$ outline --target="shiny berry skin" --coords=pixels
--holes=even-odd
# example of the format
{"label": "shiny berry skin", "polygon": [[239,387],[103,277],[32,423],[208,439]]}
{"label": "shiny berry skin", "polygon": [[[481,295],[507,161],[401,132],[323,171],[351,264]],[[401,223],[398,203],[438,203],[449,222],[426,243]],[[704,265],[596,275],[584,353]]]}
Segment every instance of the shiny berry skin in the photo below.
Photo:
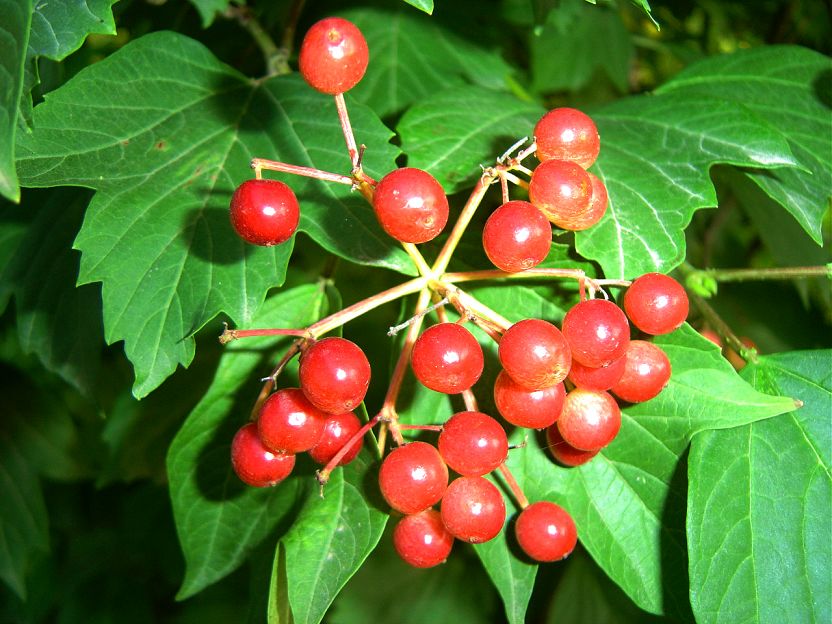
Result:
{"label": "shiny berry skin", "polygon": [[483,229],[482,240],[485,253],[496,267],[506,272],[517,272],[535,267],[545,259],[550,251],[552,240],[551,226],[542,212],[526,201],[517,200],[507,202],[496,209],[488,218]]}
{"label": "shiny berry skin", "polygon": [[338,337],[329,337],[315,342],[301,354],[299,368],[299,376],[301,388],[310,402],[323,411],[332,414],[352,411],[362,402],[368,389],[371,373],[370,364],[361,348],[349,340]]}
{"label": "shiny berry skin", "polygon": [[587,451],[596,451],[608,445],[616,437],[621,425],[621,412],[615,399],[607,393],[576,388],[566,395],[563,409],[556,425],[561,435],[566,442],[577,449]]}
{"label": "shiny berry skin", "polygon": [[563,318],[562,331],[570,347],[573,359],[589,367],[598,368],[608,365],[625,354],[630,334],[629,324],[623,311],[611,301],[600,299],[582,301],[572,307]]}
{"label": "shiny berry skin", "polygon": [[671,365],[667,356],[661,348],[649,342],[641,340],[632,340],[628,346],[625,361],[624,373],[620,379],[612,388],[613,394],[625,401],[632,403],[644,402],[655,397],[666,387],[671,375]]}
{"label": "shiny berry skin", "polygon": [[450,483],[442,499],[441,508],[441,517],[446,528],[454,537],[467,542],[476,544],[489,541],[499,534],[505,522],[506,510],[503,498],[496,486],[481,476],[466,477],[462,476]]}
{"label": "shiny berry skin", "polygon": [[556,461],[565,466],[570,467],[574,467],[582,465],[593,459],[599,452],[599,450],[591,451],[585,451],[577,449],[568,444],[562,437],[556,425],[546,429],[548,449]]}
{"label": "shiny berry skin", "polygon": [[579,216],[588,210],[592,197],[592,182],[587,172],[575,163],[558,160],[550,160],[542,163],[535,168],[532,174],[529,187],[529,200],[536,207],[553,223],[564,222]]}
{"label": "shiny berry skin", "polygon": [[440,323],[425,330],[415,341],[411,355],[411,363],[414,374],[421,383],[432,390],[448,394],[458,394],[472,387],[481,376],[484,366],[484,356],[481,346],[471,332],[456,323]]}
{"label": "shiny berry skin", "polygon": [[[309,455],[317,464],[326,465],[361,428],[361,422],[353,412],[346,412],[339,414],[330,414],[326,419],[321,437],[317,444],[309,450]],[[363,446],[363,439],[359,439],[345,454],[338,463],[338,465],[345,465],[351,462],[359,453]]]}
{"label": "shiny berry skin", "polygon": [[564,383],[560,383],[540,390],[530,390],[515,382],[505,371],[501,371],[496,379],[494,387],[494,398],[496,406],[501,416],[508,422],[516,426],[537,429],[542,429],[550,426],[556,421],[561,412],[565,395]]}
{"label": "shiny berry skin", "polygon": [[413,514],[427,509],[438,502],[444,496],[448,482],[448,470],[437,449],[428,443],[416,441],[394,449],[383,461],[379,473],[379,483],[382,495],[392,508],[404,514]]}
{"label": "shiny berry skin", "polygon": [[596,224],[603,216],[607,210],[608,202],[608,196],[606,187],[601,179],[596,176],[591,172],[587,172],[592,184],[591,198],[589,204],[585,210],[577,214],[574,214],[563,217],[552,218],[553,223],[557,226],[563,229],[573,231],[579,231],[587,229]]}
{"label": "shiny berry skin", "polygon": [[232,440],[231,449],[231,461],[234,471],[243,482],[254,487],[264,487],[276,485],[289,476],[295,464],[295,455],[290,453],[275,453],[264,446],[259,436],[256,424],[251,421],[239,429]]}
{"label": "shiny berry skin", "polygon": [[557,504],[545,500],[531,504],[518,515],[515,526],[515,534],[519,545],[528,556],[537,561],[544,562],[550,562],[564,559],[573,551],[577,543],[577,531],[574,521],[569,513]]}
{"label": "shiny berry skin", "polygon": [[239,236],[247,242],[262,246],[273,246],[287,241],[296,232],[300,214],[298,202],[292,190],[285,184],[276,180],[260,179],[249,179],[238,186],[232,197],[230,208],[230,219],[233,227]]}
{"label": "shiny berry skin", "polygon": [[363,77],[368,66],[369,52],[365,38],[356,25],[342,18],[330,17],[315,23],[307,32],[301,44],[298,61],[301,75],[312,88],[320,92],[332,95],[343,93],[354,87]]}
{"label": "shiny berry skin", "polygon": [[264,445],[276,452],[298,453],[309,450],[319,442],[323,433],[327,415],[309,402],[301,390],[296,388],[286,388],[277,391],[268,397],[261,407],[257,421],[258,431]]}
{"label": "shiny berry skin", "polygon": [[589,390],[606,391],[610,390],[619,380],[623,374],[625,368],[626,354],[603,367],[589,367],[585,366],[579,362],[573,361],[569,374],[568,379],[577,387]]}
{"label": "shiny berry skin", "polygon": [[447,222],[449,214],[449,204],[441,184],[429,173],[421,169],[405,167],[390,172],[381,179],[375,189],[373,200],[373,205],[377,219],[384,230],[392,237],[402,242],[413,243],[423,243],[431,240],[441,233]]}
{"label": "shiny berry skin", "polygon": [[404,516],[397,524],[393,533],[393,542],[395,550],[405,562],[417,568],[429,568],[441,564],[446,560],[452,549],[454,538],[447,530],[442,522],[440,513],[433,509],[428,509],[418,513]]}
{"label": "shiny berry skin", "polygon": [[463,476],[479,476],[489,473],[506,460],[508,453],[508,443],[505,430],[495,419],[483,413],[474,411],[465,411],[454,414],[444,425],[438,439],[438,449],[444,461],[452,469]]}
{"label": "shiny berry skin", "polygon": [[563,381],[569,372],[572,358],[569,347],[563,334],[552,324],[540,319],[525,319],[514,324],[506,330],[499,342],[498,355],[503,368],[507,374],[519,384],[531,390],[537,390],[553,386]]}
{"label": "shiny berry skin", "polygon": [[625,292],[623,302],[625,311],[631,322],[642,331],[651,335],[668,334],[678,328],[687,318],[689,307],[688,297],[683,287],[672,277],[658,273],[647,273],[637,278]]}
{"label": "shiny berry skin", "polygon": [[590,117],[581,111],[571,108],[564,107],[554,109],[546,113],[537,123],[534,130],[534,136],[537,147],[536,155],[541,162],[554,159],[574,162],[585,169],[594,163],[600,151],[600,139],[596,126]]}

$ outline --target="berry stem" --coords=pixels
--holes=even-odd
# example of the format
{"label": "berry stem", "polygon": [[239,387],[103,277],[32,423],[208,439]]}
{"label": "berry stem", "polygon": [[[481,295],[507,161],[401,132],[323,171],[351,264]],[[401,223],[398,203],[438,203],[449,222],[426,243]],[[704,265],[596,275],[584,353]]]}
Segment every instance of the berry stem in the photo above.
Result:
{"label": "berry stem", "polygon": [[725,343],[733,349],[747,362],[757,363],[757,353],[755,349],[747,347],[733,332],[728,325],[705,299],[692,291],[688,291],[689,297],[697,307],[705,318],[710,326],[724,339]]}
{"label": "berry stem", "polygon": [[438,282],[434,285],[438,293],[445,295],[457,309],[462,316],[475,319],[478,317],[486,321],[502,332],[509,328],[513,323],[469,294],[452,284],[443,282]]}
{"label": "berry stem", "polygon": [[443,430],[443,425],[428,425],[406,424],[399,424],[399,430],[417,430],[439,432]]}
{"label": "berry stem", "polygon": [[278,48],[268,33],[254,15],[249,6],[230,4],[223,15],[227,18],[236,20],[240,26],[248,32],[262,53],[266,67],[266,76],[273,76],[291,73],[288,63],[289,50]]}
{"label": "berry stem", "polygon": [[526,508],[529,506],[529,502],[515,478],[505,463],[504,461],[498,468],[499,471],[512,493],[517,503],[521,510]]}
{"label": "berry stem", "polygon": [[290,347],[277,364],[270,375],[264,381],[263,385],[252,409],[250,415],[251,421],[256,420],[261,407],[275,387],[277,378],[285,367],[296,355],[300,353],[302,345],[305,343],[305,339],[299,339],[294,341]]}
{"label": "berry stem", "polygon": [[695,278],[700,276],[713,279],[719,282],[730,282],[764,280],[776,280],[805,279],[815,277],[825,277],[832,280],[832,263],[826,265],[818,266],[787,267],[733,269],[694,269],[688,272],[686,276]]}
{"label": "berry stem", "polygon": [[276,328],[258,329],[230,329],[226,326],[219,338],[220,344],[226,344],[240,338],[260,336],[288,336],[305,337],[309,335],[306,330]]}
{"label": "berry stem", "polygon": [[359,152],[350,121],[343,93],[337,93],[334,97],[339,120],[342,130],[348,152],[353,170],[360,169],[360,164]]}
{"label": "berry stem", "polygon": [[251,168],[255,170],[256,176],[259,180],[263,169],[279,172],[286,173],[332,182],[353,186],[354,182],[352,177],[303,166],[294,165],[262,158],[253,158],[251,161]]}

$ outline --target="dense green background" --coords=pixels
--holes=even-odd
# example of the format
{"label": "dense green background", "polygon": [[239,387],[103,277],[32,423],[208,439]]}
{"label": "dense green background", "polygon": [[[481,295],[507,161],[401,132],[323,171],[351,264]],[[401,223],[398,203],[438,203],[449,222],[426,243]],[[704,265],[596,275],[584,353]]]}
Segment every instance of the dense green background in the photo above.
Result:
{"label": "dense green background", "polygon": [[[367,449],[352,466],[335,472],[321,500],[310,463],[300,459],[296,475],[273,490],[246,490],[229,469],[228,447],[285,341],[261,338],[219,347],[221,324],[298,327],[413,275],[407,256],[381,230],[358,194],[312,180],[291,179],[302,206],[300,234],[284,247],[255,249],[236,239],[226,220],[229,197],[255,155],[345,173],[349,165],[331,98],[312,92],[295,72],[294,51],[305,27],[327,14],[341,14],[362,27],[371,49],[370,69],[346,100],[369,174],[376,177],[403,163],[428,169],[443,183],[457,211],[483,165],[530,131],[543,111],[556,105],[576,105],[594,116],[603,141],[595,171],[609,187],[610,210],[591,231],[557,235],[547,266],[581,268],[591,274],[628,279],[653,269],[697,279],[699,294],[717,289],[698,269],[822,266],[828,263],[832,169],[832,25],[828,2],[788,0],[758,2],[502,0],[484,11],[481,1],[260,2],[249,9],[278,45],[293,8],[303,7],[284,71],[267,76],[262,52],[227,0],[89,1],[0,0],[0,382],[0,622],[375,622],[823,622],[832,619],[832,295],[829,279],[720,283],[707,317],[694,305],[689,325],[660,340],[675,369],[668,389],[653,401],[626,409],[621,435],[595,461],[575,470],[556,467],[535,436],[514,431],[510,466],[530,498],[561,501],[577,519],[582,546],[567,562],[537,567],[524,560],[505,536],[475,548],[457,544],[448,563],[428,572],[409,569],[392,552],[385,509],[373,484],[377,458]],[[472,284],[471,293],[512,320],[533,316],[558,322],[577,296],[573,284]],[[396,348],[384,331],[409,314],[395,303],[350,323],[343,332],[366,348],[375,372],[366,409],[379,409]],[[717,349],[695,332],[714,322],[714,313],[738,336],[752,339],[762,355],[738,375]],[[399,407],[406,422],[441,422],[459,405],[408,380]],[[488,268],[476,233],[486,214],[478,215],[452,268]],[[487,348],[488,371],[475,390],[486,410],[496,369],[493,346]]]}

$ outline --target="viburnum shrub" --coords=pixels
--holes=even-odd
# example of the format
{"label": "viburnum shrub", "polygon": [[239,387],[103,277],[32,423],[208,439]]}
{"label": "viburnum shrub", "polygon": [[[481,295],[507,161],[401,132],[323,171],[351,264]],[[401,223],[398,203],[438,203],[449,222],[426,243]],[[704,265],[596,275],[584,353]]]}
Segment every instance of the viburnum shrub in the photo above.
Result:
{"label": "viburnum shrub", "polygon": [[[661,7],[662,31],[650,24],[648,2],[472,2],[169,2],[87,3],[83,11],[62,11],[66,3],[5,0],[0,16],[0,195],[23,206],[0,206],[0,305],[13,329],[2,333],[0,447],[0,622],[245,620],[277,622],[530,622],[615,617],[623,621],[724,622],[827,621],[832,610],[829,415],[829,351],[756,353],[827,347],[830,298],[823,245],[832,179],[828,57],[797,46],[761,45],[769,39],[831,41],[809,3],[680,3]],[[776,11],[778,19],[760,28],[755,20]]]}

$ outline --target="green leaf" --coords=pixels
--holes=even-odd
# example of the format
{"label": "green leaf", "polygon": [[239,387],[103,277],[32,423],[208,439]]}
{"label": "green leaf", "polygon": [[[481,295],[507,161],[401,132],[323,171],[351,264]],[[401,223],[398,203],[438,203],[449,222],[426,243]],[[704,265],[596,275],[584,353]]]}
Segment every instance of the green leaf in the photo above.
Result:
{"label": "green leaf", "polygon": [[[334,471],[323,492],[323,497],[310,496],[292,527],[281,540],[280,545],[286,549],[286,570],[289,600],[294,620],[298,624],[318,624],[340,590],[358,569],[377,544],[384,530],[389,514],[385,504],[381,502],[377,486],[377,463],[371,451],[365,446],[359,456],[344,468]],[[280,579],[272,579],[274,585]]]}
{"label": "green leaf", "polygon": [[76,287],[80,255],[72,249],[72,243],[81,224],[90,194],[70,189],[62,189],[57,191],[32,193],[27,204],[32,207],[40,203],[37,213],[11,260],[0,273],[0,281],[14,293],[17,316],[18,338],[24,353],[35,353],[46,368],[55,372],[88,396],[98,382],[103,331],[100,308],[101,300],[99,289],[91,285]]}
{"label": "green leaf", "polygon": [[759,363],[747,366],[742,373],[757,389],[797,397],[804,406],[782,417],[727,430],[705,432],[693,438],[689,462],[690,479],[687,533],[690,556],[691,602],[698,621],[718,622],[829,621],[832,616],[832,589],[828,580],[832,559],[830,507],[832,503],[832,439],[828,421],[832,410],[832,351],[791,352],[760,358]]}
{"label": "green leaf", "polygon": [[0,195],[18,203],[20,197],[20,190],[17,175],[15,171],[15,132],[17,125],[18,104],[23,85],[23,73],[31,19],[31,0],[0,0],[0,13],[5,17],[0,25]]}
{"label": "green leaf", "polygon": [[[336,171],[350,167],[332,100],[309,89],[297,75],[252,83],[219,61],[199,43],[168,31],[140,37],[103,61],[84,70],[36,109],[36,130],[19,141],[19,168],[28,186],[79,185],[97,189],[75,244],[82,252],[80,283],[102,281],[106,342],[125,341],[125,351],[135,368],[134,394],[140,398],[154,389],[179,365],[188,366],[194,355],[193,333],[220,312],[227,312],[237,324],[248,324],[270,288],[282,283],[293,242],[272,248],[256,248],[241,241],[230,227],[226,210],[234,187],[251,175],[248,164],[253,155]],[[301,228],[329,251],[356,261],[413,273],[409,259],[380,228],[370,207],[347,187],[299,178],[291,181],[302,207]],[[352,122],[360,140],[373,146],[365,160],[367,172],[376,177],[392,168],[397,150],[388,144],[390,134],[366,108],[352,105]]]}
{"label": "green leaf", "polygon": [[[261,360],[265,348],[288,348],[287,339],[261,338],[246,338],[227,347],[211,386],[193,410],[170,446],[167,462],[174,516],[186,563],[186,573],[178,597],[186,599],[237,568],[251,551],[281,523],[289,517],[303,489],[301,479],[292,476],[275,488],[251,488],[244,485],[233,472],[230,463],[230,444],[236,430],[246,422],[251,405],[257,395],[257,387],[250,388],[250,397],[237,399],[246,382],[266,374],[270,366]],[[289,290],[269,299],[255,321],[259,327],[299,327],[307,325],[321,316],[324,299],[322,286],[308,285]]]}
{"label": "green leaf", "polygon": [[32,12],[30,37],[26,55],[24,87],[20,100],[21,119],[27,127],[32,125],[32,102],[31,91],[39,82],[37,61],[41,56],[55,61],[61,61],[80,48],[89,34],[116,35],[116,28],[112,12],[112,6],[117,0],[72,0],[59,2],[37,1]]}
{"label": "green leaf", "polygon": [[428,14],[432,14],[434,9],[434,4],[433,0],[405,0],[405,2]]}
{"label": "green leaf", "polygon": [[354,22],[364,33],[370,49],[370,63],[364,78],[350,93],[356,98],[369,105],[382,117],[401,112],[410,105],[421,100],[432,99],[436,92],[464,81],[497,88],[505,84],[505,75],[509,73],[508,67],[497,52],[488,50],[472,42],[440,21],[408,10],[394,12],[376,9],[363,8],[343,13],[344,17]]}
{"label": "green leaf", "polygon": [[531,49],[532,87],[537,91],[577,91],[592,81],[598,72],[603,72],[620,92],[624,93],[628,89],[630,68],[634,52],[630,36],[617,9],[613,7],[591,6],[585,1],[573,0],[550,13],[547,23],[532,36]]}
{"label": "green leaf", "polygon": [[212,24],[218,12],[223,12],[228,8],[229,0],[190,0],[191,4],[196,8],[201,18],[203,28],[206,28]]}
{"label": "green leaf", "polygon": [[796,161],[802,168],[779,169],[775,171],[752,171],[747,174],[768,194],[785,207],[818,244],[822,246],[822,219],[832,200],[832,114],[831,59],[811,50],[794,46],[764,46],[727,55],[709,58],[686,69],[660,89],[659,93],[683,95],[690,98],[717,96],[749,110],[783,134],[789,144]]}
{"label": "green leaf", "polygon": [[428,170],[439,180],[448,194],[469,186],[481,173],[480,165],[493,165],[497,157],[523,136],[531,137],[536,120],[545,112],[539,105],[523,101],[509,94],[474,86],[458,86],[443,91],[413,106],[404,114],[397,127],[404,151],[408,156],[408,165]]}

